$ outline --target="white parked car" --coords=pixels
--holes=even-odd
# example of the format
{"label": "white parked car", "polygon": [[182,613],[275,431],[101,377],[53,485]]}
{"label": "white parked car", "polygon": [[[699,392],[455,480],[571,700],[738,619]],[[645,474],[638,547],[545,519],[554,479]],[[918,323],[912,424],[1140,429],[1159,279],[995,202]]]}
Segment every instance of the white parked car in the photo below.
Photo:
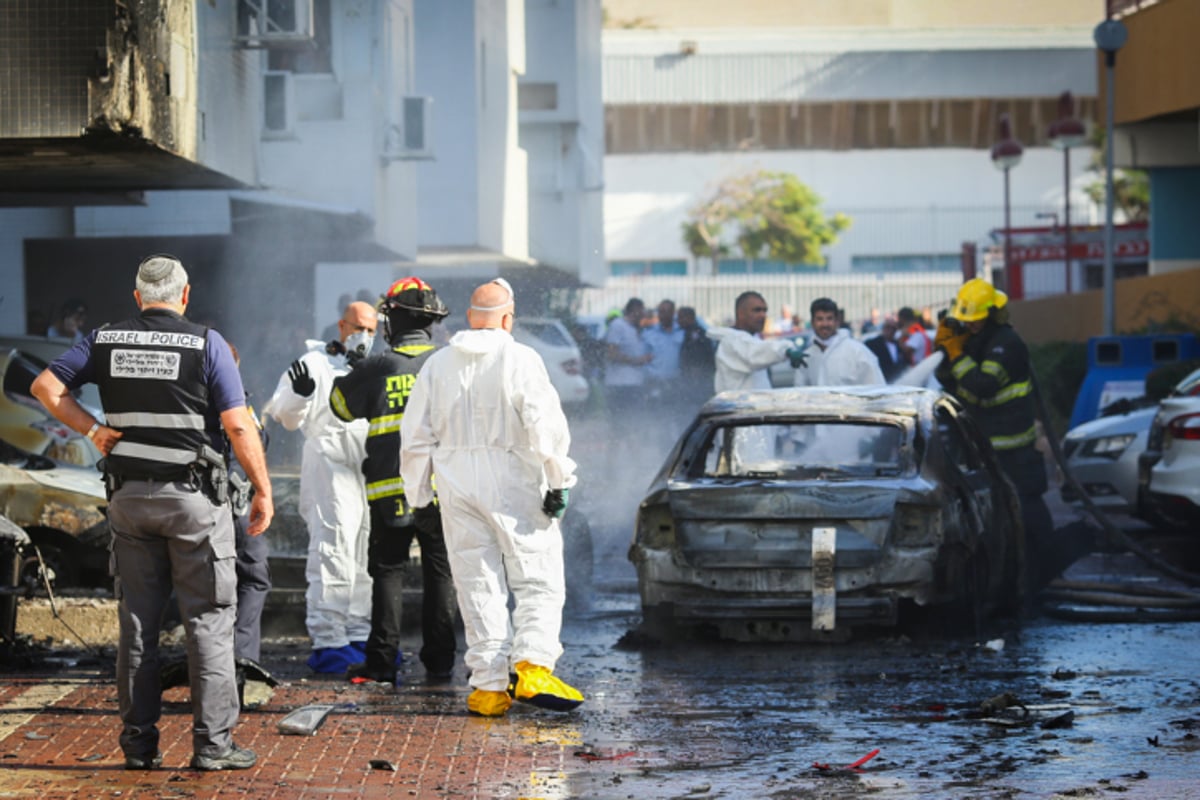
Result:
{"label": "white parked car", "polygon": [[583,373],[583,365],[580,350],[561,321],[553,318],[518,317],[514,321],[513,336],[516,341],[531,347],[541,355],[545,364],[552,384],[559,395],[561,403],[568,408],[581,405],[588,399],[590,387]]}
{"label": "white parked car", "polygon": [[[1138,511],[1138,458],[1145,448],[1151,424],[1158,410],[1158,405],[1149,405],[1126,413],[1102,417],[1079,425],[1069,431],[1063,439],[1063,452],[1070,472],[1095,504],[1109,512],[1132,515]],[[1061,491],[1064,502],[1078,503],[1080,499],[1070,484],[1064,484]]]}
{"label": "white parked car", "polygon": [[1163,399],[1154,422],[1155,440],[1161,435],[1161,458],[1151,467],[1148,484],[1149,500],[1155,511],[1170,520],[1189,526],[1200,521],[1200,369],[1184,379],[1168,398]]}

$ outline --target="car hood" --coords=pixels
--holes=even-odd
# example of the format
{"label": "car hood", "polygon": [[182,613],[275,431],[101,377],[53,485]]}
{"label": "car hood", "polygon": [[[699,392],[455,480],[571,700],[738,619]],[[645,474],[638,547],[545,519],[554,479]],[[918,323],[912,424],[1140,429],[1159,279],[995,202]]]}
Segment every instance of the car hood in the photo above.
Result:
{"label": "car hood", "polygon": [[1156,405],[1123,414],[1099,418],[1082,424],[1070,430],[1065,437],[1066,441],[1082,440],[1127,434],[1138,434],[1149,429],[1158,410]]}
{"label": "car hood", "polygon": [[67,469],[53,469],[49,470],[27,470],[25,474],[36,483],[49,488],[86,495],[104,501],[106,497],[103,481],[97,472],[90,471]]}

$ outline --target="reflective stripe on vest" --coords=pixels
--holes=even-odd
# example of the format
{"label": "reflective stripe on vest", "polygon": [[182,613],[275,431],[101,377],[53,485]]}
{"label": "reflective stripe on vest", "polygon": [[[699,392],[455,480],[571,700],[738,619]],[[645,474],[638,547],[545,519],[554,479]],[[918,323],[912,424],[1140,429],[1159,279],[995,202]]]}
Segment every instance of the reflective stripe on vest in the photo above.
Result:
{"label": "reflective stripe on vest", "polygon": [[118,428],[133,427],[172,429],[205,430],[205,421],[202,415],[192,414],[155,413],[145,412],[124,412],[105,415],[107,425]]}
{"label": "reflective stripe on vest", "polygon": [[398,433],[400,430],[403,413],[387,415],[371,419],[369,424],[368,437],[377,436],[393,433]]}
{"label": "reflective stripe on vest", "polygon": [[119,440],[110,451],[111,455],[145,460],[176,465],[189,465],[197,459],[197,452],[153,445],[135,443]]}
{"label": "reflective stripe on vest", "polygon": [[958,361],[953,364],[951,371],[955,378],[961,380],[964,375],[977,366],[977,362],[968,355],[963,355]]}
{"label": "reflective stripe on vest", "polygon": [[992,397],[980,400],[979,403],[980,407],[994,408],[1009,402],[1029,395],[1032,391],[1032,384],[1029,380],[1018,383],[1009,384]]}
{"label": "reflective stripe on vest", "polygon": [[345,397],[340,388],[334,387],[330,400],[331,406],[336,416],[345,421],[352,421],[356,418],[350,411],[346,403]]}
{"label": "reflective stripe on vest", "polygon": [[989,437],[992,445],[995,450],[1009,450],[1016,449],[1034,444],[1037,437],[1036,424],[1025,431],[1017,434],[1009,435],[997,435]]}
{"label": "reflective stripe on vest", "polygon": [[403,480],[398,476],[392,478],[371,482],[366,484],[366,493],[369,501],[374,501],[387,497],[397,495],[403,495]]}
{"label": "reflective stripe on vest", "polygon": [[1009,378],[1008,374],[1003,365],[996,361],[988,359],[982,362],[980,368],[983,373],[988,374],[996,378],[1000,384],[1005,385],[1009,383],[1011,379]]}

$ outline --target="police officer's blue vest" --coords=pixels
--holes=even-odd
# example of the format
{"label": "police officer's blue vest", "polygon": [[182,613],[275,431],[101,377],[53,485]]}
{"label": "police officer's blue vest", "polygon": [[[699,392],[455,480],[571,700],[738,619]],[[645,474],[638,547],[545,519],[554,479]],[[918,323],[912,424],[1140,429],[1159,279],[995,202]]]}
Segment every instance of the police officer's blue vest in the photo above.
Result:
{"label": "police officer's blue vest", "polygon": [[92,357],[107,425],[124,434],[107,457],[108,471],[125,478],[180,480],[188,475],[188,466],[196,461],[201,447],[212,442],[206,431],[205,413],[208,407],[208,389],[204,374],[207,330],[166,309],[148,309],[141,316],[97,330]]}

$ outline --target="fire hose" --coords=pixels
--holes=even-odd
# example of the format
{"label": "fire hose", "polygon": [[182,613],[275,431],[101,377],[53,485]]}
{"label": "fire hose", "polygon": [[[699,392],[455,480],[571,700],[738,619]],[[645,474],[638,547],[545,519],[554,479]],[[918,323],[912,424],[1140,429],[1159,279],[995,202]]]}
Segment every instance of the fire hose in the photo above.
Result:
{"label": "fire hose", "polygon": [[[1161,590],[1125,583],[1082,583],[1060,580],[1050,582],[1042,597],[1075,606],[1089,605],[1102,607],[1088,610],[1064,605],[1043,604],[1043,611],[1052,616],[1076,620],[1125,622],[1138,621],[1200,621],[1200,593],[1183,590]],[[1188,586],[1200,586],[1200,575],[1177,567],[1151,552],[1113,523],[1108,516],[1092,499],[1072,474],[1057,438],[1053,435],[1043,394],[1031,364],[1030,373],[1033,385],[1036,412],[1045,430],[1053,459],[1061,471],[1064,481],[1076,492],[1085,510],[1111,540],[1118,543],[1153,569]],[[1122,610],[1112,610],[1112,606],[1131,606]]]}

